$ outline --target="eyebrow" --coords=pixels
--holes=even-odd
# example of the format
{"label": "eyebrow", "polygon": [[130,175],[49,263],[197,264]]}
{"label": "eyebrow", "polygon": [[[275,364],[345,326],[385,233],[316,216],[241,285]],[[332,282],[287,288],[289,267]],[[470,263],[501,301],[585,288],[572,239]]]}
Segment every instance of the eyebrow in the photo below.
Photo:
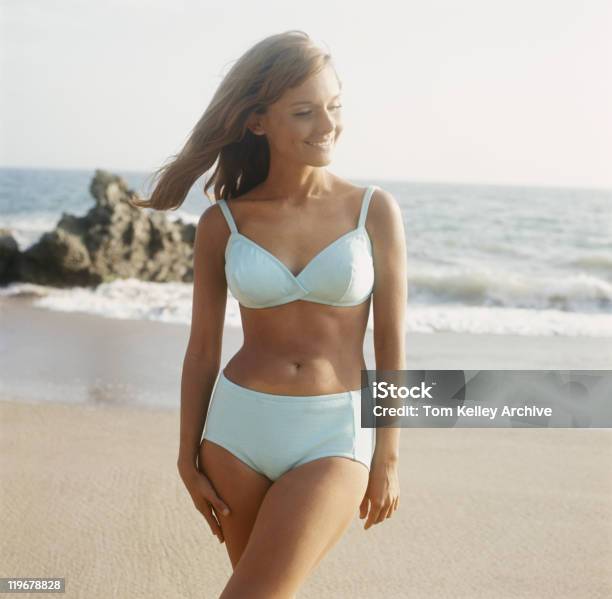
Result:
{"label": "eyebrow", "polygon": [[[297,101],[293,103],[289,106],[294,106],[300,104],[311,104],[314,102],[306,101]],[[332,98],[332,100],[337,98],[341,95],[340,93],[338,94]]]}

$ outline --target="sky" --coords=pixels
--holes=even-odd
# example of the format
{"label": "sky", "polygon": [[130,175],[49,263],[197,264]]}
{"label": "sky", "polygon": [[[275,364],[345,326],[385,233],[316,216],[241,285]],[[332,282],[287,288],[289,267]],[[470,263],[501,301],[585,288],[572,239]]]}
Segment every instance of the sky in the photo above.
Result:
{"label": "sky", "polygon": [[469,0],[283,1],[109,0],[0,0],[0,166],[153,171],[180,150],[231,64],[253,44],[270,34],[300,28],[331,52],[343,86],[343,131],[329,169],[348,179],[427,181],[612,188],[612,0]]}

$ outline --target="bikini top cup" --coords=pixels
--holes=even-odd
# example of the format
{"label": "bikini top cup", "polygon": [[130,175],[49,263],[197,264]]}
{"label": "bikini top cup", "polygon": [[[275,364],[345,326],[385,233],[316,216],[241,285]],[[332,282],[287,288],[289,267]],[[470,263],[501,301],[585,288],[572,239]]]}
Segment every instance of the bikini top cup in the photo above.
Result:
{"label": "bikini top cup", "polygon": [[375,186],[369,186],[364,194],[357,228],[345,233],[316,254],[298,274],[294,275],[285,264],[260,245],[239,233],[229,207],[224,199],[217,200],[231,231],[225,250],[225,271],[228,288],[240,304],[249,308],[264,308],[278,306],[296,300],[301,300],[336,306],[355,306],[367,300],[371,295],[374,284],[374,270],[371,241],[365,227],[368,208]]}

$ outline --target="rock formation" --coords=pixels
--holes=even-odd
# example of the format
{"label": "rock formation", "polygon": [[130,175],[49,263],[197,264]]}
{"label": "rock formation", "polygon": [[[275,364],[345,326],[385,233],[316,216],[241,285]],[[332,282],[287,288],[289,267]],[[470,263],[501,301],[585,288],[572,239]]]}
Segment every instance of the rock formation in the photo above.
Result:
{"label": "rock formation", "polygon": [[162,212],[134,207],[127,201],[137,193],[130,189],[122,178],[105,171],[97,170],[90,185],[90,192],[96,203],[86,215],[81,217],[63,213],[54,230],[43,234],[39,241],[21,253],[15,241],[7,230],[0,230],[0,283],[5,284],[15,280],[59,287],[92,286],[118,278],[133,278],[157,282],[191,282],[193,278],[193,247],[195,236],[195,225],[169,221]]}

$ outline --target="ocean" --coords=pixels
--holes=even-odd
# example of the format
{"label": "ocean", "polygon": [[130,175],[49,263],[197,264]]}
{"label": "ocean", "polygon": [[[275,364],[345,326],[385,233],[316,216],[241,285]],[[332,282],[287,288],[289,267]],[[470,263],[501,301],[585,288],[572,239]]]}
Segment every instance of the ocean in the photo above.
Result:
{"label": "ocean", "polygon": [[[612,337],[612,190],[582,189],[373,180],[352,180],[359,185],[377,184],[392,193],[401,206],[405,226],[408,252],[408,283],[407,332],[458,332],[478,334],[501,334]],[[44,232],[53,229],[63,212],[82,216],[94,205],[88,189],[95,171],[0,168],[0,227],[9,229],[22,250],[35,243]],[[191,316],[192,285],[187,283],[152,283],[131,279],[102,284],[95,290],[84,288],[62,289],[19,283],[0,287],[0,296],[33,295],[35,304],[50,310],[89,312],[116,319],[144,319],[189,324]],[[210,202],[202,193],[202,179],[194,185],[180,210],[165,213],[169,219],[195,223]],[[123,177],[132,188],[144,192],[148,173],[111,171]],[[229,293],[225,325],[241,327],[239,306]],[[371,310],[368,327],[373,326]]]}

